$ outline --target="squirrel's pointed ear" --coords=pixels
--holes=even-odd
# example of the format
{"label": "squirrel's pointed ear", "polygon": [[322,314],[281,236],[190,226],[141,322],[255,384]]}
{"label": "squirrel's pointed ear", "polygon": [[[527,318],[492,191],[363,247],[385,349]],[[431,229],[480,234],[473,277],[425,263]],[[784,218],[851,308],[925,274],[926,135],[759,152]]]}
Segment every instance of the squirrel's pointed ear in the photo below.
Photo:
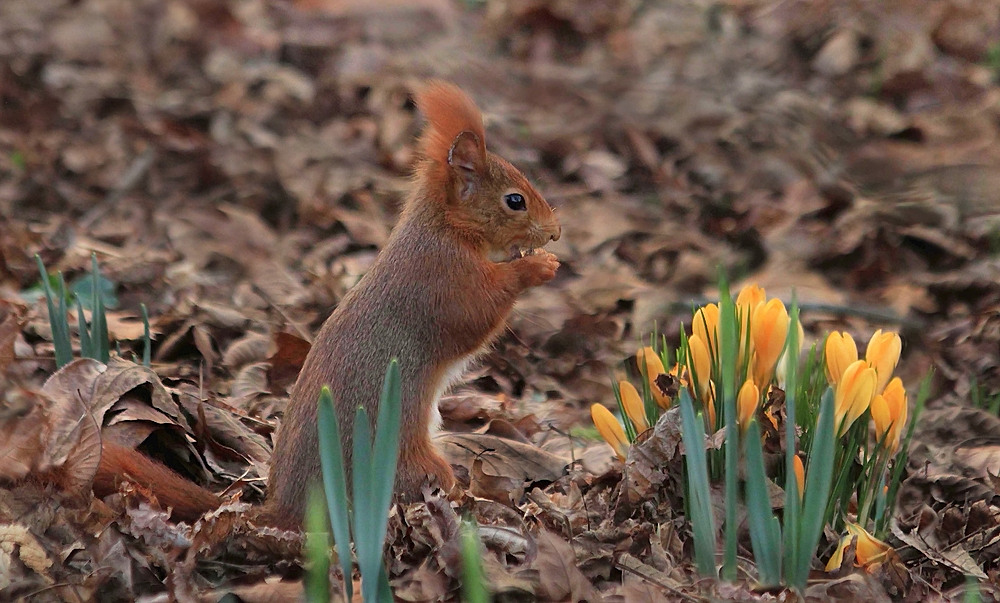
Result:
{"label": "squirrel's pointed ear", "polygon": [[482,154],[480,141],[476,135],[469,131],[463,131],[456,136],[449,151],[448,158],[449,165],[458,176],[461,184],[459,192],[463,200],[469,199],[475,191],[480,177],[483,171],[485,158]]}

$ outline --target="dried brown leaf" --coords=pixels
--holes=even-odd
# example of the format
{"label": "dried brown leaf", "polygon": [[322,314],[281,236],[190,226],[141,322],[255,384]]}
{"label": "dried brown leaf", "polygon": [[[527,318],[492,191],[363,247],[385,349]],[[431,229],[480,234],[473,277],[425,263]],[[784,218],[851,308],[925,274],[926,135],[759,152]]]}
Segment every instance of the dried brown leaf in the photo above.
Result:
{"label": "dried brown leaf", "polygon": [[263,333],[249,332],[231,343],[222,354],[222,364],[232,372],[246,365],[266,360],[271,352],[271,338]]}
{"label": "dried brown leaf", "polygon": [[539,552],[531,565],[538,573],[538,586],[535,594],[542,600],[555,601],[603,601],[603,598],[577,566],[577,560],[572,546],[562,537],[544,529],[539,532],[536,541]]}
{"label": "dried brown leaf", "polygon": [[267,359],[270,364],[269,380],[275,388],[286,390],[296,379],[304,362],[310,348],[312,344],[290,333],[280,332],[275,335],[276,351]]}
{"label": "dried brown leaf", "polygon": [[562,475],[569,460],[547,452],[535,446],[487,434],[467,433],[463,434],[454,433],[440,435],[437,440],[442,446],[442,451],[453,464],[471,467],[474,461],[482,460],[482,472],[489,475],[510,478],[519,481],[527,480],[536,481],[554,481]]}
{"label": "dried brown leaf", "polygon": [[470,493],[475,496],[515,506],[522,498],[524,491],[524,480],[503,475],[493,475],[486,473],[483,469],[483,458],[476,457],[472,462],[470,470]]}
{"label": "dried brown leaf", "polygon": [[0,572],[0,590],[7,588],[15,578],[10,569],[15,566],[13,559],[15,558],[50,584],[54,582],[54,578],[50,575],[49,570],[53,565],[52,559],[36,536],[31,533],[26,526],[15,524],[0,525],[0,567],[8,570]]}
{"label": "dried brown leaf", "polygon": [[0,300],[0,376],[15,359],[15,349],[14,345],[23,323],[23,311],[19,306]]}
{"label": "dried brown leaf", "polygon": [[48,438],[48,418],[45,411],[46,401],[41,396],[20,388],[14,388],[2,393],[3,397],[0,401],[0,481],[17,482],[33,471],[43,471],[52,468],[48,456],[44,454],[44,443]]}

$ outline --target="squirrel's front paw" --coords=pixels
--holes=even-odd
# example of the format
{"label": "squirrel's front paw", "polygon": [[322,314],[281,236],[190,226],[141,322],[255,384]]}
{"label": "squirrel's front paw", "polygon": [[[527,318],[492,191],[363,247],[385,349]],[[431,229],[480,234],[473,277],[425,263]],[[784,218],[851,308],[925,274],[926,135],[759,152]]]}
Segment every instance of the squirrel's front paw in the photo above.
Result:
{"label": "squirrel's front paw", "polygon": [[559,266],[559,259],[553,254],[544,250],[536,250],[533,254],[525,256],[514,261],[524,288],[539,286],[553,279]]}

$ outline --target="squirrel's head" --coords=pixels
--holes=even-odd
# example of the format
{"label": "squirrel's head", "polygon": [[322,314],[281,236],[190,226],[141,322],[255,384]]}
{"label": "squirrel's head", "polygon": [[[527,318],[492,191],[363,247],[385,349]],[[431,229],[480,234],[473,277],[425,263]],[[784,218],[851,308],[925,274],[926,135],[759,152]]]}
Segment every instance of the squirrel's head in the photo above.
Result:
{"label": "squirrel's head", "polygon": [[482,241],[492,259],[498,261],[520,255],[529,250],[541,247],[560,236],[561,228],[552,208],[519,170],[502,158],[486,150],[484,130],[481,113],[468,96],[452,84],[436,81],[426,85],[416,96],[417,105],[430,122],[421,140],[425,174],[433,185],[442,185],[443,195],[440,199],[447,217],[455,227]]}

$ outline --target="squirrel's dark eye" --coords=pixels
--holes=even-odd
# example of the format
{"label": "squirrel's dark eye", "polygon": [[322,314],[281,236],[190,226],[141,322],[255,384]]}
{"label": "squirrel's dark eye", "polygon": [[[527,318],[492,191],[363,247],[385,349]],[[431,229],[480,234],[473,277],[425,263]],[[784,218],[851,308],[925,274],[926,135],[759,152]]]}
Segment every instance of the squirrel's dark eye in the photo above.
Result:
{"label": "squirrel's dark eye", "polygon": [[509,208],[516,211],[522,211],[526,210],[526,202],[523,196],[518,193],[512,193],[504,196],[504,200]]}

